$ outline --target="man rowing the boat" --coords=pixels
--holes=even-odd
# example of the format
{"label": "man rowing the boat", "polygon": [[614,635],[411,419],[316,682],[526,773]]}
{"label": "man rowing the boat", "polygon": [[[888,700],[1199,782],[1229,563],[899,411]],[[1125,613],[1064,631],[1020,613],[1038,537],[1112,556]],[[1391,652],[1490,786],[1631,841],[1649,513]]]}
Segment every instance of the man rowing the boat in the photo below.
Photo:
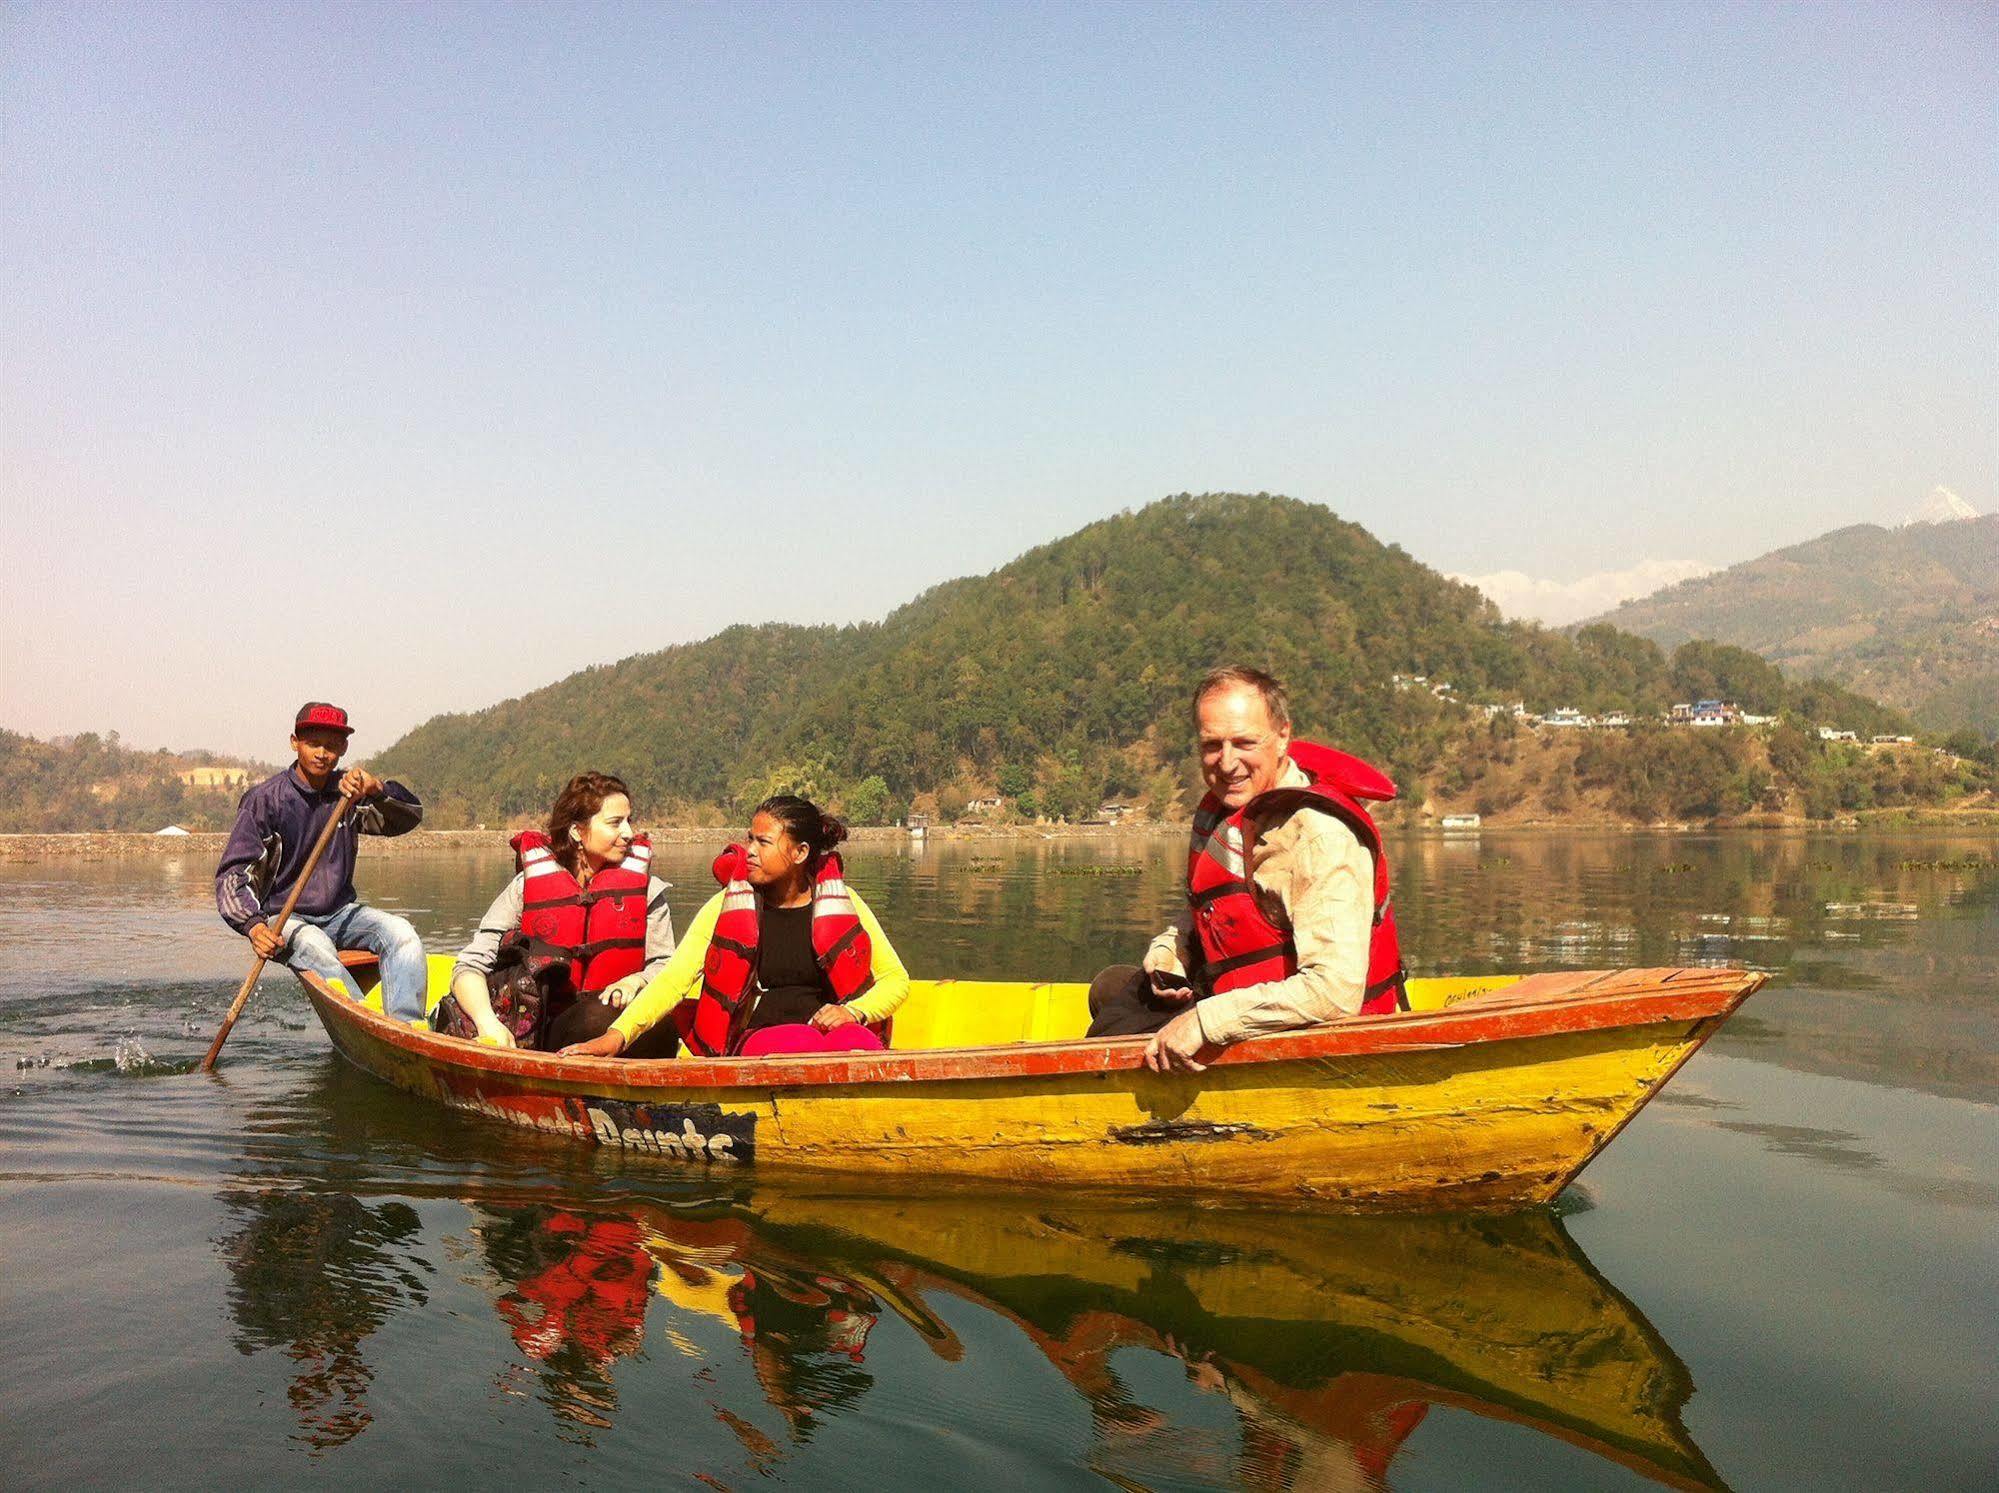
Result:
{"label": "man rowing the boat", "polygon": [[[225,922],[249,939],[259,956],[313,972],[339,987],[354,990],[338,957],[339,950],[366,950],[380,957],[384,1010],[397,1019],[421,1018],[425,1012],[428,968],[420,939],[407,919],[360,904],[352,882],[359,834],[398,836],[420,823],[422,805],[406,787],[355,767],[337,778],[335,772],[352,732],[345,709],[322,702],[308,702],[297,713],[290,741],[296,760],[293,766],[246,791],[216,874],[216,904]],[[282,909],[330,815],[339,812],[344,794],[359,800],[332,835],[283,929],[273,929],[266,920]]]}
{"label": "man rowing the boat", "polygon": [[1394,784],[1370,765],[1330,748],[1292,738],[1287,694],[1277,679],[1255,668],[1231,666],[1213,670],[1199,684],[1193,700],[1202,775],[1208,791],[1195,813],[1189,857],[1187,907],[1148,947],[1141,966],[1111,966],[1090,987],[1091,1037],[1153,1034],[1143,1061],[1157,1071],[1203,1071],[1202,1054],[1247,1038],[1352,1016],[1408,1009],[1381,837],[1362,801],[1392,799]]}

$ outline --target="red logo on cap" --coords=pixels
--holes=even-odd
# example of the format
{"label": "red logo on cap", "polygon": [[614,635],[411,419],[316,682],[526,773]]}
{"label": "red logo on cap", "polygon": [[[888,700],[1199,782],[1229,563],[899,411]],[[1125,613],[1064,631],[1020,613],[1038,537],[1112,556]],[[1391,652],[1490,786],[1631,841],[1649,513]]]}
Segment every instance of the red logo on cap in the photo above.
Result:
{"label": "red logo on cap", "polygon": [[301,708],[295,720],[295,730],[308,727],[323,727],[351,734],[347,712],[339,707],[323,702],[309,702]]}

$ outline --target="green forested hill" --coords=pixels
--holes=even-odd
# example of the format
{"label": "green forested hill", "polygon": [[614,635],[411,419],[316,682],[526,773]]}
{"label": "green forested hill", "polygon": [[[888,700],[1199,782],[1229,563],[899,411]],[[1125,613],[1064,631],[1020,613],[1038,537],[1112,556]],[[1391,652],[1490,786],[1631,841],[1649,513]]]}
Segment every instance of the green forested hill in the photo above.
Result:
{"label": "green forested hill", "polygon": [[1999,736],[1999,514],[1942,523],[1919,523],[1893,529],[1864,525],[1842,529],[1626,604],[1599,619],[1670,648],[1697,636],[1749,648],[1773,660],[1789,674],[1825,676],[1910,712],[1925,726],[1942,732],[1967,726],[1987,737]]}
{"label": "green forested hill", "polygon": [[1300,728],[1384,762],[1408,784],[1463,744],[1464,708],[1391,683],[1395,672],[1449,682],[1461,700],[1657,710],[1677,699],[1720,692],[1753,709],[1791,708],[1859,731],[1891,730],[1901,718],[1840,690],[1791,686],[1753,654],[1701,644],[1670,660],[1654,644],[1602,627],[1571,637],[1503,620],[1475,589],[1453,582],[1321,507],[1270,495],[1183,495],[1091,525],[988,574],[941,584],[875,624],[844,628],[737,627],[706,640],[589,670],[483,712],[435,718],[387,750],[376,764],[422,786],[437,824],[507,820],[540,811],[570,773],[591,766],[632,781],[647,819],[735,809],[777,786],[805,787],[865,820],[923,793],[1001,792],[1038,811],[1078,818],[1107,797],[1143,797],[1167,812],[1189,780],[1188,690],[1215,663],[1239,658],[1272,669],[1290,684]]}
{"label": "green forested hill", "polygon": [[139,751],[121,745],[117,734],[84,733],[64,740],[45,741],[0,728],[0,832],[52,833],[109,830],[153,832],[172,823],[189,830],[227,829],[233,822],[237,803],[245,786],[275,770],[271,766],[204,752]]}
{"label": "green forested hill", "polygon": [[443,827],[507,819],[545,806],[572,773],[590,768],[618,772],[645,797],[647,816],[657,822],[665,812],[730,801],[734,780],[753,758],[748,743],[768,741],[793,710],[800,686],[813,693],[852,670],[872,629],[785,626],[733,627],[709,639],[581,671],[545,688],[479,712],[436,717],[408,734],[379,757],[376,766],[423,786],[427,822]]}

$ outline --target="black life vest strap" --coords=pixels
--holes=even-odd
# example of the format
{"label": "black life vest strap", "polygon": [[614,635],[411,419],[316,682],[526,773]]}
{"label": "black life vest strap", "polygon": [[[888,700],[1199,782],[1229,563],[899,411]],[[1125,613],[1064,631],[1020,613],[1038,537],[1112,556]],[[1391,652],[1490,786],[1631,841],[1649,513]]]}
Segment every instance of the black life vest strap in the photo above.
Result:
{"label": "black life vest strap", "polygon": [[[555,907],[578,906],[587,909],[599,902],[614,897],[641,894],[645,888],[631,887],[600,887],[596,878],[589,887],[553,897],[530,899],[524,895],[523,910],[538,910]],[[574,876],[569,879],[574,885]]]}
{"label": "black life vest strap", "polygon": [[1395,973],[1367,987],[1362,995],[1365,1002],[1393,989],[1397,995],[1397,1010],[1402,1011],[1411,1010],[1406,988],[1407,972],[1405,967],[1399,967]]}
{"label": "black life vest strap", "polygon": [[703,994],[711,997],[717,1001],[725,1011],[732,1015],[747,1002],[750,991],[746,988],[742,995],[732,999],[710,981],[704,977],[702,984]]}
{"label": "black life vest strap", "polygon": [[646,939],[642,937],[623,937],[592,940],[577,946],[570,954],[573,959],[586,962],[607,951],[619,949],[646,948]]}
{"label": "black life vest strap", "polygon": [[1216,884],[1190,896],[1189,901],[1191,907],[1197,909],[1224,897],[1248,891],[1253,895],[1254,889],[1251,883],[1242,879],[1235,879]]}
{"label": "black life vest strap", "polygon": [[1211,982],[1217,981],[1235,971],[1285,954],[1292,946],[1287,942],[1278,942],[1262,948],[1231,956],[1207,965],[1204,972]]}
{"label": "black life vest strap", "polygon": [[857,919],[854,925],[841,935],[823,955],[818,956],[817,962],[822,970],[829,969],[841,954],[855,942],[863,930]]}
{"label": "black life vest strap", "polygon": [[718,934],[711,937],[711,943],[745,960],[755,962],[758,958],[757,950],[736,940]]}

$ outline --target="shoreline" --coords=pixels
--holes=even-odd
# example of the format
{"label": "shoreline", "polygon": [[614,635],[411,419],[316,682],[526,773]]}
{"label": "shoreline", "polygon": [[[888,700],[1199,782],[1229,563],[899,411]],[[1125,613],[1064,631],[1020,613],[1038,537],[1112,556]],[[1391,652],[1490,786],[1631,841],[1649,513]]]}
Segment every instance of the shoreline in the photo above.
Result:
{"label": "shoreline", "polygon": [[[195,854],[218,858],[229,837],[224,831],[206,831],[170,836],[134,831],[91,831],[64,833],[0,833],[0,863],[53,859],[104,859]],[[1068,839],[1185,838],[1187,826],[1020,826],[930,828],[927,840],[959,842]],[[420,854],[435,852],[507,852],[511,830],[415,830],[398,837],[365,836],[361,842],[363,856]],[[713,826],[668,826],[644,831],[653,845],[719,845],[731,835],[730,828]],[[909,844],[909,832],[897,826],[850,827],[847,844],[855,847],[876,848]]]}
{"label": "shoreline", "polygon": [[[1781,816],[1757,816],[1728,821],[1637,824],[1611,820],[1519,821],[1446,829],[1437,824],[1383,825],[1386,838],[1474,839],[1481,835],[1613,833],[1637,836],[1724,833],[1857,833],[1873,830],[1956,830],[1999,834],[1999,808],[1961,810],[1879,810],[1828,822]],[[93,831],[65,833],[0,833],[0,863],[137,858],[192,854],[218,858],[228,838],[224,832],[196,832],[174,837],[134,831]],[[1184,838],[1186,825],[1040,825],[932,827],[924,843]],[[405,855],[445,852],[506,852],[508,830],[417,830],[395,838],[369,837],[363,841],[366,855]],[[654,845],[710,845],[728,837],[729,829],[715,826],[670,826],[646,831]],[[857,848],[883,848],[910,844],[905,828],[873,826],[850,829],[849,843]]]}

